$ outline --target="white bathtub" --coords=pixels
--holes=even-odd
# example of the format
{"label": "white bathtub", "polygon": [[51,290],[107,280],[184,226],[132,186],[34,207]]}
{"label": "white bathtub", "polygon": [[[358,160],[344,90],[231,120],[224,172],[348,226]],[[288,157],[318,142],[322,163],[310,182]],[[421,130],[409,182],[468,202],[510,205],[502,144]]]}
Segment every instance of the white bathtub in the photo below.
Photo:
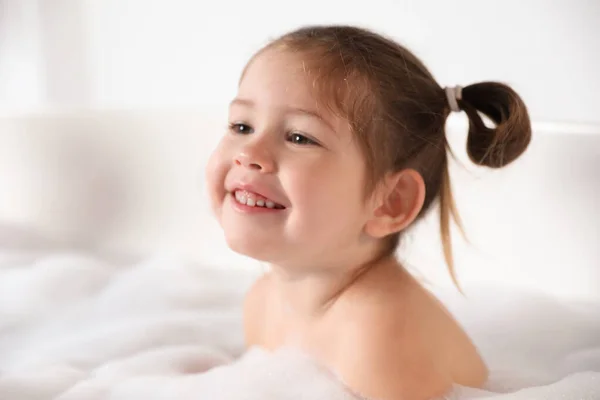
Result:
{"label": "white bathtub", "polygon": [[[16,230],[27,236],[35,234],[68,247],[75,245],[107,252],[144,255],[155,251],[166,251],[208,264],[254,266],[255,262],[233,254],[226,248],[218,227],[210,215],[204,190],[203,168],[209,154],[223,132],[226,123],[224,110],[79,111],[0,117],[0,225],[13,242]],[[600,126],[537,124],[530,149],[522,159],[505,169],[494,171],[472,168],[466,159],[461,141],[465,140],[464,117],[454,115],[449,124],[449,134],[460,160],[466,162],[467,170],[455,165],[453,171],[456,198],[470,241],[469,245],[455,234],[455,258],[460,281],[466,290],[481,281],[526,287],[570,298],[600,298]],[[450,281],[441,256],[436,216],[432,215],[407,235],[400,255],[426,279],[437,285],[448,286]]]}

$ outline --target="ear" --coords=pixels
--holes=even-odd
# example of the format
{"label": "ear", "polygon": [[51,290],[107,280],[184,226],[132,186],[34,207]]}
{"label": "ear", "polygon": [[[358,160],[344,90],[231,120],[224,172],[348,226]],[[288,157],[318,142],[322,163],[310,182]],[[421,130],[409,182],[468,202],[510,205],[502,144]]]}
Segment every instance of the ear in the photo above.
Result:
{"label": "ear", "polygon": [[375,238],[381,238],[390,234],[396,233],[406,228],[415,220],[422,208],[425,197],[425,184],[421,175],[416,171],[412,169],[405,169],[387,177],[378,196],[377,202],[371,218],[365,225],[365,230],[368,235]]}

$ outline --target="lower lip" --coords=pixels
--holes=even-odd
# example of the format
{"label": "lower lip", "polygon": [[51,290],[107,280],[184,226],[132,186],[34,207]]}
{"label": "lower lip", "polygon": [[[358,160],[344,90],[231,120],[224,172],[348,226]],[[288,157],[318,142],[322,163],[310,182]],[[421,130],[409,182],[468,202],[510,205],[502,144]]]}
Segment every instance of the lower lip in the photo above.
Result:
{"label": "lower lip", "polygon": [[240,212],[247,213],[274,213],[283,211],[286,209],[281,209],[271,208],[260,206],[250,206],[240,203],[236,200],[232,194],[229,195],[232,205],[232,207],[236,210]]}

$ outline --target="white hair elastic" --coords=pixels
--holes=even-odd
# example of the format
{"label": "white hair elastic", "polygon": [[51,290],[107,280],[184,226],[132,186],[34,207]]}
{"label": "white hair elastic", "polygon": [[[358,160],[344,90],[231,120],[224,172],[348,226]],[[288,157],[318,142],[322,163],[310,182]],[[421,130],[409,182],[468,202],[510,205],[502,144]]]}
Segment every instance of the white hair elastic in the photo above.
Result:
{"label": "white hair elastic", "polygon": [[458,104],[458,100],[462,99],[462,86],[455,86],[453,87],[446,87],[445,90],[448,103],[452,112],[460,112],[461,110]]}

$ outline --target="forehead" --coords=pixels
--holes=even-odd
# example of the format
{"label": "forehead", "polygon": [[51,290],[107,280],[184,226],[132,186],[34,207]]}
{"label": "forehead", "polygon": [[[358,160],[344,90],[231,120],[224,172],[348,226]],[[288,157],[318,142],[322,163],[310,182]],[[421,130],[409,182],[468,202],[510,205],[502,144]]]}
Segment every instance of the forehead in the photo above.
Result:
{"label": "forehead", "polygon": [[240,83],[238,90],[240,97],[251,97],[255,100],[267,104],[274,102],[279,103],[283,102],[300,106],[317,108],[318,104],[308,72],[300,55],[285,51],[269,49],[256,56],[250,63],[245,71]]}

